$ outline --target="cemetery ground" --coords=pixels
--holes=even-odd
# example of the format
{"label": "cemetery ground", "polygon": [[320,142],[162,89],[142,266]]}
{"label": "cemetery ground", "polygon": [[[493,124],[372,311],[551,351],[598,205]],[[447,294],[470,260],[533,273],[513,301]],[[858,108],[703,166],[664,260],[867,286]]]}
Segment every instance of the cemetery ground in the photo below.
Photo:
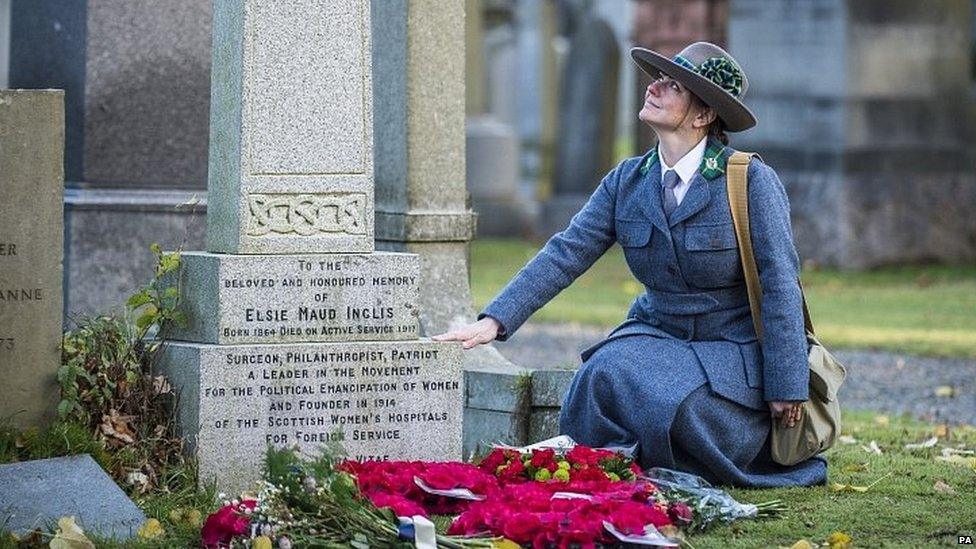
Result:
{"label": "cemetery ground", "polygon": [[[843,548],[848,538],[854,546],[918,547],[956,544],[956,535],[976,535],[976,454],[976,429],[949,416],[936,422],[920,422],[910,416],[864,411],[845,412],[843,441],[824,455],[829,463],[829,486],[763,490],[731,489],[731,495],[748,504],[780,499],[788,510],[776,517],[721,525],[704,532],[688,532],[686,547],[789,547],[801,540]],[[976,268],[916,267],[855,274],[820,271],[803,273],[815,322],[829,346],[868,348],[961,358],[966,365],[976,356],[976,320],[968,313],[976,304]],[[155,476],[150,486],[128,476],[125,469],[145,459],[150,452],[168,452],[172,447],[166,436],[139,447],[93,436],[93,428],[74,419],[58,422],[46,429],[19,432],[6,424],[0,426],[0,463],[82,453],[91,454],[113,477],[153,522],[140,537],[122,545],[92,536],[97,547],[198,547],[202,519],[218,508],[216,489],[197,488],[195,464],[170,455],[154,456]],[[617,323],[637,289],[617,248],[612,250],[595,267],[536,316],[544,322],[575,323],[605,329]],[[485,303],[537,248],[521,241],[475,241],[472,256],[472,286],[477,306]],[[0,547],[48,547],[51,535],[38,537],[35,544],[15,542],[12,537],[0,531]],[[97,357],[123,354],[122,343],[102,345]]]}

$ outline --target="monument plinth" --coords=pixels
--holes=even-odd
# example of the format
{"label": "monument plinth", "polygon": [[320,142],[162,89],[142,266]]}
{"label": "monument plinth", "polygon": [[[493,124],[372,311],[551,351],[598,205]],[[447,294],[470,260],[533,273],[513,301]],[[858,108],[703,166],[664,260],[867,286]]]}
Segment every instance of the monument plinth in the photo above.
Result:
{"label": "monument plinth", "polygon": [[223,491],[250,489],[260,476],[266,445],[297,446],[303,454],[314,455],[324,443],[340,441],[351,458],[460,460],[464,389],[459,345],[418,339],[420,263],[416,254],[373,252],[374,184],[370,2],[366,0],[331,1],[327,10],[316,0],[277,3],[247,0],[214,2],[214,28],[207,252],[184,253],[179,285],[188,325],[171,333],[159,364],[180,393],[179,423],[199,463],[201,481],[214,479]]}

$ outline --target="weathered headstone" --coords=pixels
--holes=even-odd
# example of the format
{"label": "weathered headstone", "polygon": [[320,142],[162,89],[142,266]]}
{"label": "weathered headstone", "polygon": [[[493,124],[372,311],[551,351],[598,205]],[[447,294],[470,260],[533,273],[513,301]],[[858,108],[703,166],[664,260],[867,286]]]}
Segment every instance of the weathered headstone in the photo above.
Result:
{"label": "weathered headstone", "polygon": [[971,29],[973,6],[971,0],[948,0],[932,3],[873,0],[827,0],[820,2],[737,0],[730,5],[729,49],[750,76],[747,100],[760,122],[756,128],[731,137],[735,148],[756,151],[776,169],[789,195],[798,251],[803,260],[846,268],[866,268],[898,263],[934,261],[970,265],[976,257],[976,219],[971,212],[976,196],[974,133],[972,78],[966,69],[972,56]]}
{"label": "weathered headstone", "polygon": [[73,1],[50,0],[8,1],[9,19],[0,6],[0,42],[4,23],[9,23],[9,88],[65,89],[65,182],[64,303],[68,315],[103,314],[121,306],[127,297],[145,282],[154,260],[150,243],[173,248],[185,239],[192,250],[203,248],[205,203],[195,208],[175,208],[195,196],[206,196],[210,57],[212,0],[173,0],[165,2],[133,2],[126,0]]}
{"label": "weathered headstone", "polygon": [[572,217],[584,204],[603,176],[612,168],[615,133],[618,76],[620,61],[619,47],[612,29],[607,23],[589,11],[583,11],[578,14],[561,86],[560,114],[558,119],[560,139],[557,144],[553,183],[553,194],[543,208],[541,226],[543,234],[550,235],[565,228]]}
{"label": "weathered headstone", "polygon": [[122,540],[135,536],[138,529],[146,520],[145,515],[89,455],[72,456],[0,465],[0,524],[4,530],[20,534],[39,528],[45,530],[63,517],[73,516],[85,533]]}
{"label": "weathered headstone", "polygon": [[349,456],[412,459],[460,459],[463,392],[459,345],[417,339],[420,265],[416,254],[373,252],[374,168],[369,0],[331,2],[327,10],[317,0],[304,0],[282,4],[251,0],[215,3],[208,231],[210,253],[186,253],[180,279],[190,326],[165,345],[161,365],[181,394],[180,423],[199,460],[201,480],[213,479],[227,492],[250,487],[258,477],[267,444],[298,447],[312,455],[326,442],[341,441]]}
{"label": "weathered headstone", "polygon": [[54,416],[57,403],[56,373],[60,363],[59,347],[62,323],[62,249],[63,233],[62,210],[64,126],[64,96],[61,90],[0,90],[0,374],[3,378],[4,395],[0,402],[0,418],[9,418],[18,426],[37,425]]}

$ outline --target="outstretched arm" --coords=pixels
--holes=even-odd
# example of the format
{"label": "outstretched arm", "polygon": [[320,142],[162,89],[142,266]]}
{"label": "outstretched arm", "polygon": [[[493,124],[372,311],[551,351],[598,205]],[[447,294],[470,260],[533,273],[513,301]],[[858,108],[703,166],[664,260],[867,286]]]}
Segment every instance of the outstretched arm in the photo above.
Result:
{"label": "outstretched arm", "polygon": [[616,191],[623,163],[605,176],[582,209],[574,216],[566,229],[552,237],[546,244],[509,282],[506,286],[478,316],[478,322],[433,338],[439,341],[463,341],[465,349],[494,339],[505,340],[519,328],[529,316],[548,302],[590,267],[615,242],[614,215]]}

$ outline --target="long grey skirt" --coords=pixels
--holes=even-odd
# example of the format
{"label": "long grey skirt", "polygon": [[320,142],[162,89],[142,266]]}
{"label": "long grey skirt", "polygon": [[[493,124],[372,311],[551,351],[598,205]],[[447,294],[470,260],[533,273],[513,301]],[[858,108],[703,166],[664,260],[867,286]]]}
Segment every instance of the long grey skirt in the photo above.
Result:
{"label": "long grey skirt", "polygon": [[560,431],[580,443],[592,446],[635,447],[639,463],[643,468],[664,467],[696,474],[717,485],[757,487],[803,486],[826,484],[827,462],[818,456],[790,467],[779,465],[771,460],[769,441],[771,416],[768,410],[755,410],[713,392],[698,357],[686,341],[636,334],[607,339],[585,360],[573,381],[563,404],[560,416]]}

